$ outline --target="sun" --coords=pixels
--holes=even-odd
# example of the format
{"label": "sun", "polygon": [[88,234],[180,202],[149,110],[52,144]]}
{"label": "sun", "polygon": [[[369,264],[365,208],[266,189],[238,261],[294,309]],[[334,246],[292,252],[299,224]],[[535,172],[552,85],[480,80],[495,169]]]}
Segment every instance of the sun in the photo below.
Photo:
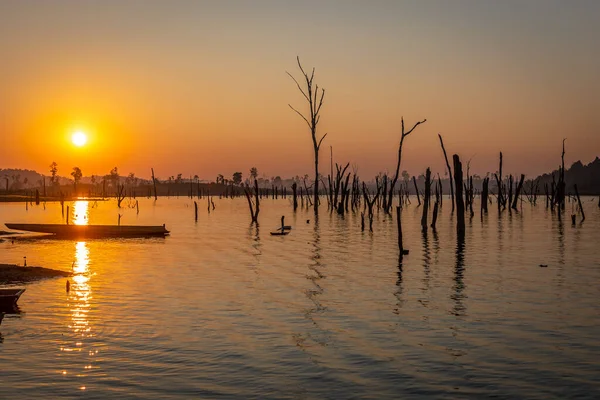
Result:
{"label": "sun", "polygon": [[87,135],[82,131],[78,131],[74,133],[73,134],[71,138],[72,142],[75,146],[80,147],[84,146],[87,142]]}

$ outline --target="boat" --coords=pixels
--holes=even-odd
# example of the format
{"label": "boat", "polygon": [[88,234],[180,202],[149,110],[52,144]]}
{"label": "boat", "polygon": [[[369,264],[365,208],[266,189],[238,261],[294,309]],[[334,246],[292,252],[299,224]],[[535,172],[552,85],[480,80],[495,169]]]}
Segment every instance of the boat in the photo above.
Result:
{"label": "boat", "polygon": [[166,228],[164,224],[161,226],[146,226],[124,225],[77,225],[55,224],[37,224],[15,223],[4,223],[9,229],[41,233],[51,234],[58,238],[74,238],[78,239],[89,238],[120,238],[143,237],[165,236],[170,233]]}
{"label": "boat", "polygon": [[277,230],[279,231],[276,231],[270,232],[271,235],[276,236],[281,236],[288,235],[289,233],[289,231]]}
{"label": "boat", "polygon": [[8,288],[0,289],[0,310],[14,310],[17,306],[17,302],[20,297],[26,289],[20,288],[14,288],[16,289]]}

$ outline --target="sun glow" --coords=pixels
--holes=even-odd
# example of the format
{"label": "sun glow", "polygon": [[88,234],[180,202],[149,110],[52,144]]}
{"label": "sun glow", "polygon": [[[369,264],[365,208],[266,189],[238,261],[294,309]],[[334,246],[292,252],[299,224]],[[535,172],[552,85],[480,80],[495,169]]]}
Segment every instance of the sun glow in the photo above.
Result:
{"label": "sun glow", "polygon": [[80,147],[84,146],[87,142],[87,136],[84,132],[80,131],[74,132],[71,138],[72,142],[75,146]]}

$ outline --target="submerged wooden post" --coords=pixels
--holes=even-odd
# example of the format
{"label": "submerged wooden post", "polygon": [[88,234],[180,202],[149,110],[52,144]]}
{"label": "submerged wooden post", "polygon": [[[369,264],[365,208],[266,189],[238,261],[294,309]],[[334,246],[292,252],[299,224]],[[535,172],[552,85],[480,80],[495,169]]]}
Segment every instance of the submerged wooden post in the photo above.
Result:
{"label": "submerged wooden post", "polygon": [[136,200],[136,213],[139,214],[139,202],[140,201]]}
{"label": "submerged wooden post", "polygon": [[39,191],[40,190],[36,189],[35,200],[36,205],[39,205],[40,204],[40,200]]}
{"label": "submerged wooden post", "polygon": [[69,225],[69,206],[67,206],[66,221],[66,225]]}
{"label": "submerged wooden post", "polygon": [[456,189],[456,198],[457,220],[457,232],[460,234],[464,233],[465,229],[465,223],[464,216],[465,206],[463,196],[463,179],[462,164],[458,155],[454,153],[453,157],[454,169],[454,181]]}
{"label": "submerged wooden post", "polygon": [[195,221],[198,221],[198,205],[196,201],[194,201],[195,217]]}

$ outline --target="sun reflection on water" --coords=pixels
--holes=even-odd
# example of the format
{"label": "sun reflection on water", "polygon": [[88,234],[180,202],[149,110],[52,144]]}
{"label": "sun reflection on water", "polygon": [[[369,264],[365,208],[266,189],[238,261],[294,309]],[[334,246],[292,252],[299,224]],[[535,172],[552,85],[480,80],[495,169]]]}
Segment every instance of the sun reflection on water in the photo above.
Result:
{"label": "sun reflection on water", "polygon": [[73,203],[72,212],[73,213],[72,220],[75,225],[88,225],[89,221],[89,201],[77,201]]}
{"label": "sun reflection on water", "polygon": [[[70,369],[76,369],[70,371],[63,368],[58,372],[62,375],[74,374],[75,377],[81,378],[92,368],[91,357],[96,356],[98,351],[92,349],[93,343],[88,342],[94,337],[89,317],[93,299],[90,281],[94,274],[90,270],[90,252],[87,242],[81,241],[75,243],[75,260],[72,266],[73,274],[68,295],[68,307],[70,315],[70,320],[68,326],[72,334],[64,345],[60,349],[68,358]],[[76,202],[75,208],[80,216],[88,210],[78,205],[79,204],[88,202]],[[83,383],[79,379],[78,384]],[[72,359],[73,355],[77,359]],[[82,354],[77,356],[74,354]]]}

